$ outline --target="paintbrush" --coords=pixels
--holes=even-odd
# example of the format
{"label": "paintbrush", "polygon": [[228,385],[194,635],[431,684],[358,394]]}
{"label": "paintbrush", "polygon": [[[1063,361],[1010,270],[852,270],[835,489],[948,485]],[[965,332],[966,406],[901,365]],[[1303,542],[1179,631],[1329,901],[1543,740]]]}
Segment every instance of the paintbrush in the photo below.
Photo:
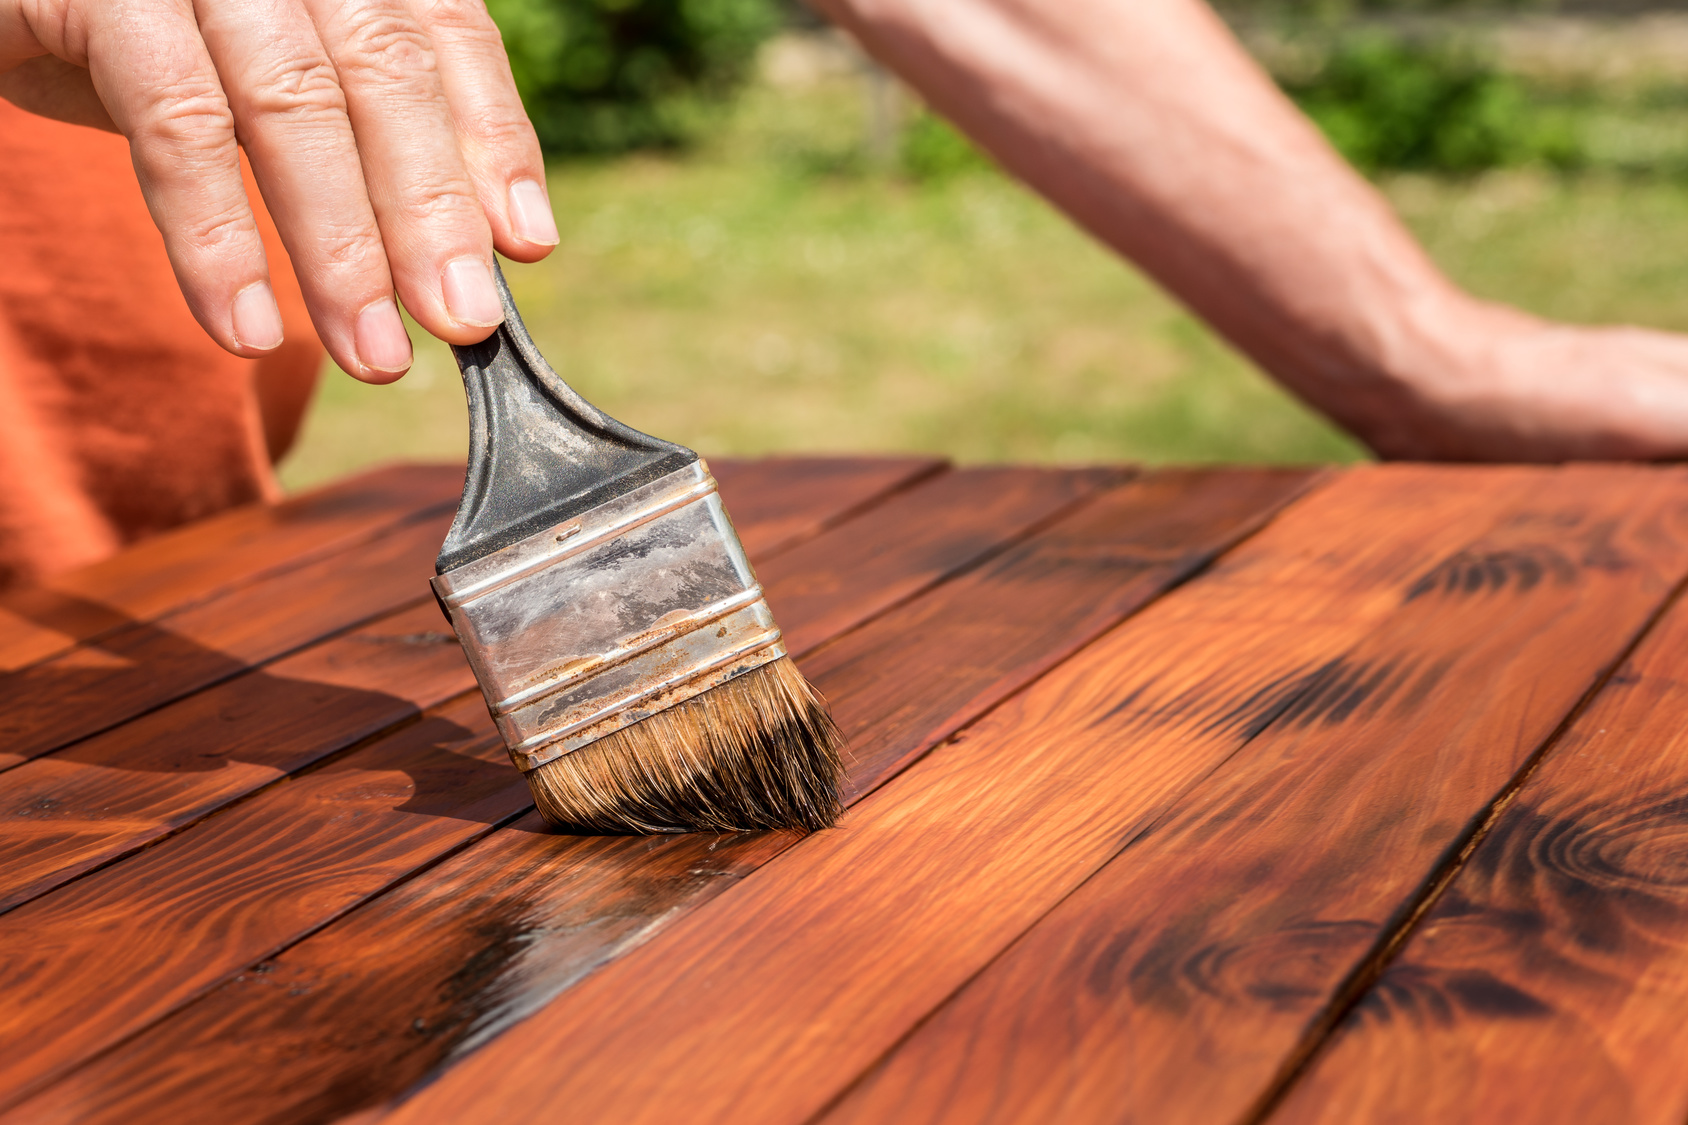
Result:
{"label": "paintbrush", "polygon": [[522,322],[501,271],[496,275],[506,320],[487,341],[454,349],[470,405],[470,450],[462,500],[439,556],[432,588],[463,645],[493,718],[546,821],[562,830],[607,833],[827,828],[839,817],[842,738],[823,700],[791,661],[704,460],[690,449],[640,433],[587,404],[542,358]]}

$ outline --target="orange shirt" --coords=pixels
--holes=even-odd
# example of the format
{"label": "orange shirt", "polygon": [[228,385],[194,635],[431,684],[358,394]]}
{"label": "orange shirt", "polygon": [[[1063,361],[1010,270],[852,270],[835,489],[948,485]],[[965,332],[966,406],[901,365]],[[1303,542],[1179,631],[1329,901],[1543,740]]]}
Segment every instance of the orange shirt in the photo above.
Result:
{"label": "orange shirt", "polygon": [[124,139],[101,131],[49,121],[0,101],[0,585],[37,579],[103,557],[127,542],[225,508],[279,494],[270,464],[291,444],[321,365],[322,352],[305,312],[296,279],[248,175],[288,342],[258,362],[234,357],[214,344],[191,316],[138,188]]}

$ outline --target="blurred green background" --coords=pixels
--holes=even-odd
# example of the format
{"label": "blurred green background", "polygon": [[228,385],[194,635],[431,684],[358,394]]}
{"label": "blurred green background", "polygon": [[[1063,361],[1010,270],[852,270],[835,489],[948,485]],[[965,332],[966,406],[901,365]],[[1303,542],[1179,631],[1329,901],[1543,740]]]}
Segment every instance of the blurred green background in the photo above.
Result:
{"label": "blurred green background", "polygon": [[[550,361],[590,399],[631,424],[715,455],[837,451],[932,451],[967,461],[1331,461],[1363,456],[1354,443],[1284,394],[1152,284],[1007,178],[838,36],[778,0],[489,0],[547,152],[562,245],[544,264],[506,267],[525,317]],[[1354,163],[1374,179],[1447,270],[1474,291],[1556,317],[1688,328],[1688,12],[1650,7],[1300,2],[1234,4],[1223,11],[1254,53]],[[330,366],[298,446],[280,468],[293,489],[396,457],[463,457],[466,441],[462,392],[447,348],[413,328],[418,363],[397,385],[367,388]]]}

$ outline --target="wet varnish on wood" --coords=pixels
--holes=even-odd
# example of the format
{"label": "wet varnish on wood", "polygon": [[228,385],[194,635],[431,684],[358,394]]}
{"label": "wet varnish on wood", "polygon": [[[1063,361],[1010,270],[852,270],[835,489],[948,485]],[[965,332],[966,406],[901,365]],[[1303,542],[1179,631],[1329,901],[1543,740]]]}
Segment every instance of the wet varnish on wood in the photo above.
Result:
{"label": "wet varnish on wood", "polygon": [[852,739],[845,823],[817,836],[574,838],[543,831],[424,583],[461,475],[448,467],[399,467],[185,529],[0,603],[0,1122],[556,1121],[622,1123],[1684,1121],[1688,1108],[1682,1012],[1688,1009],[1688,618],[1688,471],[1663,467],[1474,468],[1375,465],[1342,471],[953,468],[930,459],[828,459],[716,463],[726,500],[794,653]]}

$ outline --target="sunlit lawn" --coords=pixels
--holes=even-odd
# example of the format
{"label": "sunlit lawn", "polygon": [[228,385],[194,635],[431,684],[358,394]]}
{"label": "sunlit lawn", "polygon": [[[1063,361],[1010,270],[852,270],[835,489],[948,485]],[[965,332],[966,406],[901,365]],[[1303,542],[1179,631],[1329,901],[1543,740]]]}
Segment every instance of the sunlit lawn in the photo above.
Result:
{"label": "sunlit lawn", "polygon": [[[840,80],[805,91],[758,89],[692,154],[555,167],[550,181],[564,243],[545,264],[508,269],[519,303],[545,354],[590,399],[633,425],[712,453],[932,450],[965,461],[1318,461],[1358,457],[1358,447],[1280,392],[1155,287],[1005,178],[986,172],[923,185],[861,167],[859,90]],[[1480,292],[1553,315],[1688,329],[1688,192],[1663,179],[1557,178],[1511,171],[1472,182],[1396,178],[1385,188],[1445,267]],[[416,370],[394,387],[366,388],[333,369],[283,478],[295,488],[393,457],[461,457],[466,444],[460,385],[445,347],[419,337]]]}

